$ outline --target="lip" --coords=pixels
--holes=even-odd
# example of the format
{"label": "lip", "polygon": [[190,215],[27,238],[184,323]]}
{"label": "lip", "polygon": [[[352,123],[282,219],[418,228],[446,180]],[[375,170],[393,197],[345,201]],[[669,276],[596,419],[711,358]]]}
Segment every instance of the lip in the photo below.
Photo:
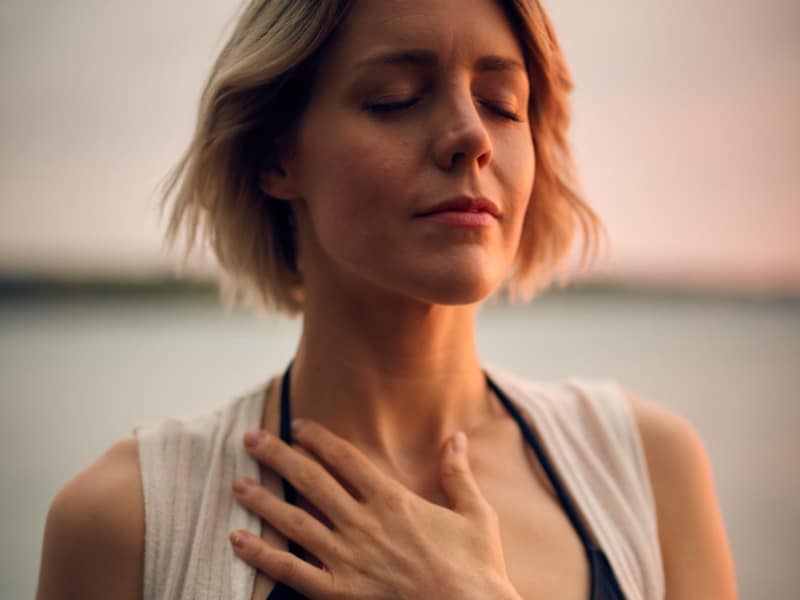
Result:
{"label": "lip", "polygon": [[497,205],[491,200],[485,197],[478,197],[460,196],[443,201],[416,214],[417,217],[426,217],[443,213],[484,214],[484,219],[487,214],[496,219],[500,218],[500,211]]}
{"label": "lip", "polygon": [[420,217],[421,221],[436,223],[443,225],[460,228],[475,229],[480,229],[490,227],[497,222],[497,218],[485,211],[475,212],[447,210],[446,211],[434,212]]}

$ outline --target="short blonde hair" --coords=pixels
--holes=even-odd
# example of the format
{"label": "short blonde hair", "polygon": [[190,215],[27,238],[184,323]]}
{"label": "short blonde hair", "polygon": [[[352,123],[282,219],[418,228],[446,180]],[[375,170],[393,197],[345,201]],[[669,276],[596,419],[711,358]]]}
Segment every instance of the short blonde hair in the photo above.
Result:
{"label": "short blonde hair", "polygon": [[[277,157],[304,112],[318,65],[330,40],[356,0],[251,0],[243,10],[231,36],[214,64],[202,95],[194,136],[180,161],[169,174],[163,189],[162,212],[172,199],[166,235],[167,242],[173,245],[182,229],[186,232],[185,261],[199,238],[211,246],[223,271],[221,291],[228,307],[239,297],[263,310],[276,310],[292,315],[302,311],[302,275],[298,269],[295,224],[289,203],[266,197],[258,181],[268,161]],[[568,257],[579,224],[584,240],[580,263],[582,271],[597,254],[600,234],[606,234],[601,221],[581,196],[566,135],[570,117],[569,95],[572,81],[551,22],[538,0],[504,0],[502,4],[520,41],[526,59],[531,88],[529,113],[537,164],[531,199],[508,281],[510,298],[528,300],[550,283],[557,270]],[[563,286],[569,278],[563,275],[558,283]]]}

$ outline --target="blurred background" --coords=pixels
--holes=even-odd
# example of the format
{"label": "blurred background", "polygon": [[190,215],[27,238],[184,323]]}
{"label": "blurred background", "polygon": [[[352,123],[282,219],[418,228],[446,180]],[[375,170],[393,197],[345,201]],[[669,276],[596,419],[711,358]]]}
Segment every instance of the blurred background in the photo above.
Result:
{"label": "blurred background", "polygon": [[[567,290],[549,292],[526,307],[487,304],[478,323],[483,359],[531,378],[610,377],[686,416],[701,433],[711,457],[743,598],[795,598],[800,579],[796,566],[800,515],[799,437],[800,334],[800,3],[791,0],[605,1],[551,0],[548,5],[575,78],[573,139],[588,198],[607,224],[611,251],[589,276]],[[51,498],[67,480],[135,426],[206,411],[259,383],[283,367],[295,348],[299,322],[257,317],[242,308],[225,315],[213,289],[214,261],[198,257],[181,280],[173,277],[178,253],[163,250],[155,189],[189,140],[201,86],[239,3],[233,0],[30,2],[5,0],[0,7],[0,270],[0,448],[2,455],[0,570],[4,598],[28,598],[34,595],[45,516]]]}

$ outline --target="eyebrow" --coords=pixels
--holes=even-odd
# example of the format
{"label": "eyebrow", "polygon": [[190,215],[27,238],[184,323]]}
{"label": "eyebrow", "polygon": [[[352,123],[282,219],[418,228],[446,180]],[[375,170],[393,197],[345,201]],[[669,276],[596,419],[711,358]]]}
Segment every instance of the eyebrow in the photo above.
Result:
{"label": "eyebrow", "polygon": [[[397,51],[380,52],[362,59],[356,63],[356,67],[360,68],[378,65],[406,65],[428,67],[437,65],[439,61],[436,53],[425,49],[410,49]],[[481,57],[474,63],[474,70],[481,72],[491,72],[518,71],[527,74],[527,70],[523,63],[515,59],[496,55],[486,55]]]}

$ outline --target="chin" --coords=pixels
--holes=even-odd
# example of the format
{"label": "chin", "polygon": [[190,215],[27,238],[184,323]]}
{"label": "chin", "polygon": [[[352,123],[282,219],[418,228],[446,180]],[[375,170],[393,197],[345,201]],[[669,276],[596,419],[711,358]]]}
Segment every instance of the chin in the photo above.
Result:
{"label": "chin", "polygon": [[473,272],[468,274],[451,271],[418,284],[413,295],[421,300],[432,304],[447,305],[466,305],[480,303],[490,296],[497,290],[501,283],[501,279],[485,274],[479,275]]}
{"label": "chin", "polygon": [[492,295],[502,285],[505,265],[503,261],[494,260],[483,255],[471,253],[465,256],[450,256],[443,260],[429,260],[427,264],[420,260],[408,261],[394,261],[370,264],[368,268],[355,262],[347,265],[347,270],[357,287],[365,284],[378,294],[405,298],[428,304],[459,306],[480,303]]}

